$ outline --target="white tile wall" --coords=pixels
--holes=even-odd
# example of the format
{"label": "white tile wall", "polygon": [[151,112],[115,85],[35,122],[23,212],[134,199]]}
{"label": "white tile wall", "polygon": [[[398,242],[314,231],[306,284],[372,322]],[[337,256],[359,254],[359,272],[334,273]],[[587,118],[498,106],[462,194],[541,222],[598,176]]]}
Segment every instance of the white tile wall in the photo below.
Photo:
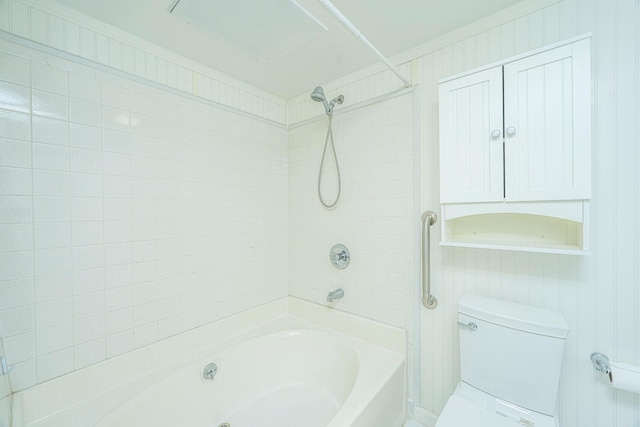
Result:
{"label": "white tile wall", "polygon": [[0,335],[4,338],[8,362],[16,367],[10,375],[16,391],[214,320],[287,295],[288,288],[287,169],[287,133],[281,127],[156,89],[5,41],[0,41],[0,93],[12,93],[12,101],[0,97],[0,302]]}
{"label": "white tile wall", "polygon": [[[339,287],[344,288],[346,297],[333,304],[337,308],[404,328],[410,314],[409,298],[413,291],[413,217],[413,94],[409,93],[368,107],[335,115],[333,122],[334,137],[342,179],[342,192],[340,201],[334,209],[328,210],[320,204],[317,194],[318,171],[329,121],[325,118],[290,129],[289,147],[290,189],[289,209],[290,215],[290,294],[325,305],[327,293]],[[346,270],[335,270],[329,261],[329,250],[336,243],[343,243],[351,250],[352,262]],[[323,190],[325,201],[333,201],[336,193],[336,171],[332,161],[325,164],[323,175]],[[330,150],[327,155],[330,160],[332,155]]]}

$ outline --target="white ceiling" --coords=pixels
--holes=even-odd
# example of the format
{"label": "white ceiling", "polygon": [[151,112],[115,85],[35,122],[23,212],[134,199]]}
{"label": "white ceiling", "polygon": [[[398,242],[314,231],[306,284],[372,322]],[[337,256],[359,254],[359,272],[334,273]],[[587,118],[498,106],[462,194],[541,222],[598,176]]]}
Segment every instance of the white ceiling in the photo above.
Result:
{"label": "white ceiling", "polygon": [[[316,86],[326,83],[377,62],[377,58],[315,0],[296,0],[299,4],[329,29],[317,32],[311,40],[289,44],[297,48],[285,56],[272,59],[259,58],[243,47],[247,45],[247,37],[257,35],[268,40],[272,33],[270,29],[279,28],[279,15],[264,16],[263,22],[235,17],[235,24],[207,30],[169,11],[175,0],[54,0],[65,6],[136,35],[158,45],[286,99],[311,91]],[[516,0],[333,0],[333,4],[388,58],[461,26],[482,18],[517,2]],[[264,0],[233,0],[236,6],[240,1],[245,4],[244,8],[258,8],[264,5]],[[220,13],[228,13],[230,22],[234,21],[233,11],[238,7],[224,7],[230,0],[220,2]],[[277,2],[289,3],[285,0],[271,0]]]}

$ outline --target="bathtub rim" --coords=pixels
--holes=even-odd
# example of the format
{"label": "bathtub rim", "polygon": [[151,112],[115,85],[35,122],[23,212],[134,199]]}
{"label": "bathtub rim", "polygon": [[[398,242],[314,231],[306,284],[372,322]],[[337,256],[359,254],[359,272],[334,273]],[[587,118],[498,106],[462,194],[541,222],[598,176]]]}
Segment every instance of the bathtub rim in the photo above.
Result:
{"label": "bathtub rim", "polygon": [[[406,363],[406,334],[405,330],[328,307],[292,297],[284,297],[243,312],[215,321],[59,377],[15,393],[13,400],[13,427],[20,427],[38,422],[62,411],[77,407],[114,389],[148,377],[149,372],[159,371],[198,357],[204,352],[231,344],[234,337],[251,337],[251,332],[256,332],[280,319],[290,316],[312,324],[318,329],[330,330],[355,338],[397,354]],[[202,344],[202,337],[216,337],[216,341]],[[194,356],[194,347],[197,351]]]}

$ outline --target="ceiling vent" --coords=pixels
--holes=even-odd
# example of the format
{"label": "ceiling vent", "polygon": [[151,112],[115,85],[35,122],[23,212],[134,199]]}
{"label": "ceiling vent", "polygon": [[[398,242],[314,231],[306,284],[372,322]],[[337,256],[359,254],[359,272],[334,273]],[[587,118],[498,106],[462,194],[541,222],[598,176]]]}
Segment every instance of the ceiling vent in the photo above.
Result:
{"label": "ceiling vent", "polygon": [[176,0],[168,12],[183,18],[190,24],[222,37],[234,45],[262,61],[268,63],[282,58],[301,47],[316,37],[329,30],[326,26],[294,0],[252,0],[248,1],[228,0]]}

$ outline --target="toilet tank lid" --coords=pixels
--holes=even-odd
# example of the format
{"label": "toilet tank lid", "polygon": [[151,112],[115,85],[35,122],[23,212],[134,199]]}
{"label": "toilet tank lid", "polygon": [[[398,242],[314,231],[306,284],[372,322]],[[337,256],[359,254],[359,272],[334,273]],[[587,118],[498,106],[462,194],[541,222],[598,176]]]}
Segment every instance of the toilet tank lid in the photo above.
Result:
{"label": "toilet tank lid", "polygon": [[566,338],[569,328],[562,314],[558,312],[541,308],[475,295],[465,295],[458,302],[458,313],[496,324],[526,332],[560,338]]}

